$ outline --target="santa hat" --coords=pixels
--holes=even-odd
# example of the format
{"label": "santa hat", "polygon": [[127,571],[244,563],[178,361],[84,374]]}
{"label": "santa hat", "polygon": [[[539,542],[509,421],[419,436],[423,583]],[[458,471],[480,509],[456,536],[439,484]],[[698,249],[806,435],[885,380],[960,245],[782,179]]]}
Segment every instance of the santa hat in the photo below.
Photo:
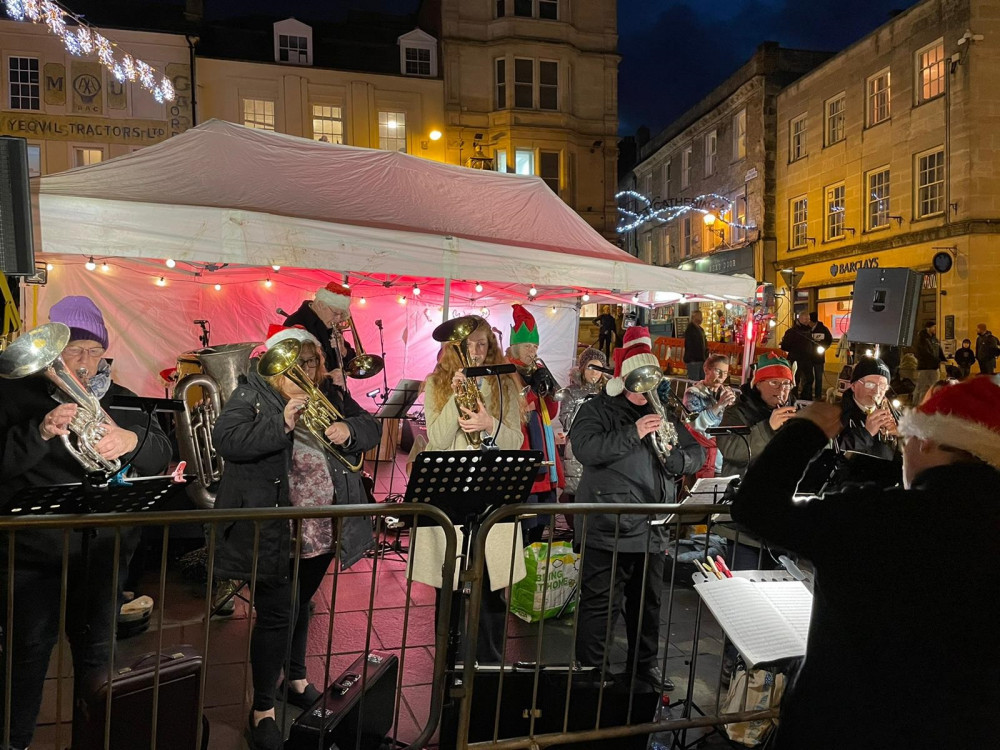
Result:
{"label": "santa hat", "polygon": [[512,331],[509,340],[511,346],[522,344],[539,344],[539,335],[537,330],[536,321],[530,312],[520,304],[512,304],[514,321],[512,327]]}
{"label": "santa hat", "polygon": [[930,440],[938,444],[968,452],[995,468],[1000,470],[1000,388],[990,377],[976,377],[949,387],[940,389],[923,404],[905,414],[901,420],[898,428],[900,435]]}
{"label": "santa hat", "polygon": [[649,365],[660,366],[659,360],[651,353],[651,339],[647,327],[634,326],[627,329],[624,334],[622,346],[615,349],[614,354],[615,365],[614,370],[616,375],[606,384],[606,392],[611,396],[616,396],[622,393],[625,387],[624,378],[633,370],[642,366]]}
{"label": "santa hat", "polygon": [[757,365],[752,382],[753,387],[763,380],[778,378],[794,381],[794,376],[790,365],[787,359],[771,354],[762,354],[757,361]]}
{"label": "santa hat", "polygon": [[317,338],[312,334],[300,326],[287,327],[275,324],[271,324],[268,329],[266,341],[264,343],[265,349],[270,349],[275,345],[281,341],[289,339],[294,339],[302,343],[312,343],[317,347],[317,351],[321,351],[321,346]]}
{"label": "santa hat", "polygon": [[351,301],[351,291],[340,283],[336,282],[330,282],[324,287],[317,290],[315,294],[315,300],[324,304],[332,308],[346,311],[349,309]]}

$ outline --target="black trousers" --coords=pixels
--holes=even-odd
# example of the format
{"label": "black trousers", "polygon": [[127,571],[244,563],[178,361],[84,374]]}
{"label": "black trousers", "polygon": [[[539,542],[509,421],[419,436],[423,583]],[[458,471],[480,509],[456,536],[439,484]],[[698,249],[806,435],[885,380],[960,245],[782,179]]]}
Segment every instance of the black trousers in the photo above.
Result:
{"label": "black trousers", "polygon": [[799,382],[798,397],[804,400],[820,400],[824,394],[824,384],[825,362],[800,362],[797,375],[801,378]]}
{"label": "black trousers", "polygon": [[637,654],[639,670],[647,669],[657,664],[659,636],[661,593],[665,563],[665,557],[661,552],[639,553],[617,553],[616,567],[612,571],[613,551],[588,547],[584,551],[580,583],[581,590],[576,645],[576,658],[585,666],[602,666],[606,659],[611,662],[604,645],[614,642],[614,629],[620,613],[624,612],[628,643],[627,670],[631,668]]}
{"label": "black trousers", "polygon": [[605,354],[610,359],[614,343],[614,332],[612,331],[605,332],[601,330],[598,337],[597,348]]}
{"label": "black trousers", "polygon": [[282,671],[288,646],[289,630],[291,625],[291,649],[286,677],[289,681],[307,678],[305,661],[310,617],[308,603],[319,587],[333,558],[333,554],[300,559],[297,598],[293,609],[291,584],[293,568],[291,560],[288,580],[277,582],[258,581],[255,592],[254,604],[256,619],[251,637],[251,661],[254,689],[253,710],[266,711],[274,707],[277,683]]}

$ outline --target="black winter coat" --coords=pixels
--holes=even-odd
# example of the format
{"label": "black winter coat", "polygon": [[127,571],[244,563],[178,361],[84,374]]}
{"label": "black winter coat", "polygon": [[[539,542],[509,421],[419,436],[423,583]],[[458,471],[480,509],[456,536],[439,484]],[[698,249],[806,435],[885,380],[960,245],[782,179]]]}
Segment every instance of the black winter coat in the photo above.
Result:
{"label": "black winter coat", "polygon": [[797,323],[787,329],[780,343],[780,348],[787,353],[790,360],[794,362],[804,363],[811,360],[808,353],[814,346],[812,339],[812,332],[809,326],[804,326]]}
{"label": "black winter coat", "polygon": [[[331,332],[311,308],[309,300],[302,302],[300,306],[296,311],[286,318],[283,325],[288,327],[301,326],[318,340],[323,348],[326,370],[331,371],[339,366],[337,355],[331,342]],[[350,343],[345,340],[345,346],[347,353],[344,358],[345,364],[354,358],[356,353]]]}
{"label": "black winter coat", "polygon": [[946,360],[937,337],[929,334],[925,328],[918,333],[915,348],[915,353],[917,360],[917,370],[938,370],[941,362],[945,362]]}
{"label": "black winter coat", "polygon": [[[225,461],[225,467],[216,497],[215,508],[261,508],[290,507],[289,484],[294,433],[285,432],[283,398],[258,375],[254,359],[248,375],[239,384],[222,411],[213,429],[214,444]],[[216,575],[225,578],[250,578],[253,568],[254,523],[249,521],[231,522],[223,529],[216,559]],[[288,520],[260,522],[257,574],[259,579],[282,581],[288,577],[291,540]],[[347,456],[354,463],[364,451],[379,443],[381,425],[348,395],[333,386],[323,386],[324,394],[343,415],[352,435]],[[370,520],[363,517],[344,518],[339,554],[343,568],[351,567],[373,544]],[[349,472],[332,456],[327,457],[338,503],[368,503],[360,473]]]}
{"label": "black winter coat", "polygon": [[[775,434],[769,423],[773,409],[763,401],[758,390],[747,383],[740,389],[738,401],[725,411],[720,426],[744,425],[751,428],[750,435],[724,434],[717,436],[717,446],[723,455],[722,476],[743,475],[752,461],[756,459]],[[750,452],[748,455],[746,439],[749,441]]]}
{"label": "black winter coat", "polygon": [[[679,437],[679,444],[673,448],[664,467],[654,452],[648,437],[640,441],[635,423],[641,416],[653,413],[652,407],[632,405],[624,394],[614,397],[603,393],[583,403],[575,414],[570,434],[574,455],[584,467],[575,500],[582,503],[673,503],[676,497],[676,477],[695,473],[705,461],[705,450],[682,425],[671,417]],[[621,517],[617,548],[620,552],[640,553],[647,551],[647,533],[652,516],[621,515],[599,515],[589,518],[585,542],[596,549],[614,549],[616,519]],[[660,552],[666,549],[666,529],[661,525],[652,527],[649,550]],[[581,531],[583,524],[577,522],[576,529]]]}
{"label": "black winter coat", "polygon": [[[915,478],[912,489],[882,490],[866,485],[802,502],[793,502],[793,491],[808,462],[828,443],[822,431],[809,421],[793,419],[785,425],[746,475],[732,505],[732,517],[767,541],[811,560],[817,573],[806,657],[800,674],[783,697],[776,750],[883,750],[887,748],[984,748],[996,746],[996,718],[1000,703],[1000,685],[994,666],[1000,663],[1000,640],[995,635],[1000,616],[1000,579],[986,568],[1000,557],[1000,503],[995,502],[1000,472],[984,464],[954,464],[926,469]],[[956,572],[956,544],[937,544],[932,541],[944,518],[970,520],[962,525],[960,548],[969,566]],[[928,711],[947,720],[933,720]]]}
{"label": "black winter coat", "polygon": [[693,323],[689,323],[684,333],[685,345],[683,359],[684,363],[695,362],[703,362],[707,359],[708,355],[707,337],[702,327]]}

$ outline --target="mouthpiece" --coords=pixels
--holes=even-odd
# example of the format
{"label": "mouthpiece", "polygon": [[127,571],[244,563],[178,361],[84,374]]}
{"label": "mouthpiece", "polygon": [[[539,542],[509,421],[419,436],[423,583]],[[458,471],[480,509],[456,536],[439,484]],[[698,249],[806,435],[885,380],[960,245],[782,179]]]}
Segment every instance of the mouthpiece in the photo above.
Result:
{"label": "mouthpiece", "polygon": [[208,320],[201,319],[199,320],[194,320],[193,323],[199,325],[203,325],[208,323]]}
{"label": "mouthpiece", "polygon": [[614,369],[608,368],[593,364],[587,365],[587,369],[597,371],[613,376],[614,374]]}

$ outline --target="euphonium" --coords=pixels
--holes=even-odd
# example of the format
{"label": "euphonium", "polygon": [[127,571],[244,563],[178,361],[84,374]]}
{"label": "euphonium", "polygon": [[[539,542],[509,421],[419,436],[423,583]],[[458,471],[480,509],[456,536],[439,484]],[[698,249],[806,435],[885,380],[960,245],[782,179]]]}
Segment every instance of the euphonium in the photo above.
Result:
{"label": "euphonium", "polygon": [[250,354],[259,342],[220,345],[181,355],[178,359],[178,369],[189,373],[182,376],[174,388],[173,397],[184,401],[185,409],[178,414],[176,436],[180,456],[196,476],[196,481],[188,484],[187,491],[192,502],[199,508],[214,508],[215,494],[211,487],[222,478],[223,461],[216,451],[212,438],[212,431],[222,408],[237,386],[239,376],[248,373]]}
{"label": "euphonium", "polygon": [[[433,330],[432,335],[434,340],[454,346],[463,368],[468,368],[474,366],[467,352],[467,339],[480,325],[479,320],[474,316],[464,316],[445,322]],[[479,403],[483,398],[475,378],[465,378],[461,383],[455,395],[455,401],[461,412],[462,407],[472,412],[479,412]],[[481,447],[483,437],[477,432],[465,433],[470,446],[477,449]]]}
{"label": "euphonium", "polygon": [[[337,352],[338,359],[346,376],[357,379],[365,379],[375,376],[384,369],[384,362],[382,357],[366,353],[356,328],[352,316],[336,324],[333,329],[332,338],[333,349]],[[343,333],[347,330],[351,331],[356,352],[356,356],[345,366],[340,353],[340,346],[343,342]]]}
{"label": "euphonium", "polygon": [[294,339],[285,339],[271,347],[258,361],[257,369],[259,374],[266,378],[282,375],[292,382],[306,394],[306,404],[300,418],[303,425],[320,443],[323,447],[352,472],[357,472],[363,464],[363,457],[353,464],[342,452],[341,447],[332,443],[325,433],[328,428],[338,421],[343,421],[344,417],[326,397],[297,363],[301,346],[300,342]]}
{"label": "euphonium", "polygon": [[678,444],[679,437],[675,426],[669,419],[665,409],[657,393],[657,387],[663,378],[663,374],[659,367],[652,365],[643,365],[632,370],[625,378],[625,389],[635,393],[642,393],[651,407],[662,420],[658,430],[650,434],[651,441],[655,452],[661,463],[665,463],[670,454],[671,447]]}
{"label": "euphonium", "polygon": [[104,459],[96,449],[96,445],[114,423],[100,405],[99,399],[91,393],[66,366],[60,355],[70,340],[70,328],[64,324],[56,322],[41,325],[19,337],[0,354],[0,378],[15,379],[37,374],[48,380],[79,407],[68,427],[71,434],[60,436],[66,448],[86,471],[109,475],[117,473],[121,467],[120,459]]}

